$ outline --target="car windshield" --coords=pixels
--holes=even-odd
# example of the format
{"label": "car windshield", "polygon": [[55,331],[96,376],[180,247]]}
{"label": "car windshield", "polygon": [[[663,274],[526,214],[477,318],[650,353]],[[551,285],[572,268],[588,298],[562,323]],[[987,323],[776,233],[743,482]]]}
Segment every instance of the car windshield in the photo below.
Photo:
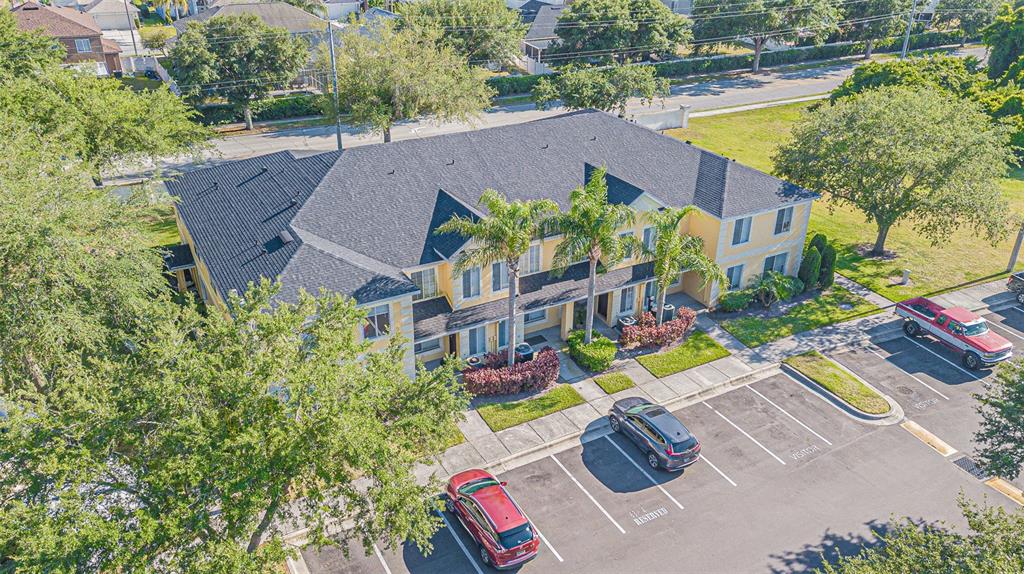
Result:
{"label": "car windshield", "polygon": [[987,333],[989,329],[985,321],[980,321],[964,325],[964,334],[968,336],[976,336],[981,335]]}
{"label": "car windshield", "polygon": [[491,478],[483,478],[466,484],[459,488],[459,492],[466,495],[470,495],[485,487],[494,486],[498,485],[499,482]]}
{"label": "car windshield", "polygon": [[500,533],[499,532],[500,542],[503,548],[511,549],[527,542],[533,539],[533,533],[529,523],[525,523],[517,527]]}
{"label": "car windshield", "polygon": [[673,452],[682,452],[691,449],[697,445],[697,439],[691,436],[687,439],[681,442],[677,442],[673,443],[672,448]]}

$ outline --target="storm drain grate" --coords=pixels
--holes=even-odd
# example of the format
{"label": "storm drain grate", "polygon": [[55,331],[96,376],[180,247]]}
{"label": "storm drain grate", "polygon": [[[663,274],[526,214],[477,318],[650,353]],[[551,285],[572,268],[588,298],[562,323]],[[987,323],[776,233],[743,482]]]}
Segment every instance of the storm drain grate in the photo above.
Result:
{"label": "storm drain grate", "polygon": [[953,461],[953,464],[979,480],[986,480],[988,477],[984,470],[976,464],[977,463],[967,456],[963,456]]}

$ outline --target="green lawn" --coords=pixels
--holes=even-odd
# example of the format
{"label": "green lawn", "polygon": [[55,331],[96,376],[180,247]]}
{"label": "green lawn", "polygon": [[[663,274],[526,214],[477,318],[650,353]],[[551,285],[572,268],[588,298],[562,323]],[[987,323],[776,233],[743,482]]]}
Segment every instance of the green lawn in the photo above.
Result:
{"label": "green lawn", "polygon": [[[879,311],[878,307],[859,296],[840,286],[834,286],[825,293],[796,305],[785,315],[768,318],[756,316],[748,316],[722,321],[722,327],[748,347],[754,347],[801,332]],[[841,309],[840,304],[852,305],[851,309]]]}
{"label": "green lawn", "polygon": [[566,384],[558,386],[541,396],[520,401],[507,403],[498,403],[482,406],[476,410],[492,430],[497,432],[586,402],[574,388]]}
{"label": "green lawn", "polygon": [[123,76],[120,80],[134,91],[139,92],[155,90],[163,85],[163,81],[151,79],[143,76],[133,77],[135,76]]}
{"label": "green lawn", "polygon": [[148,237],[147,245],[151,247],[157,247],[178,244],[182,241],[175,220],[173,207],[168,203],[153,207],[143,220],[143,225]]}
{"label": "green lawn", "polygon": [[645,355],[637,357],[637,361],[656,377],[661,378],[728,356],[730,353],[703,331],[694,330],[681,345],[664,352]]}
{"label": "green lawn", "polygon": [[889,411],[890,407],[886,400],[851,374],[823,355],[816,351],[812,351],[785,359],[785,363],[828,390],[843,400],[861,411],[872,414],[883,414]]}
{"label": "green lawn", "polygon": [[457,425],[453,424],[448,426],[445,438],[446,441],[444,447],[446,449],[459,445],[465,441],[465,437],[459,429]]}
{"label": "green lawn", "polygon": [[634,382],[629,376],[624,373],[610,373],[602,375],[595,376],[594,380],[606,393],[610,395],[635,386]]}
{"label": "green lawn", "polygon": [[[971,230],[961,230],[940,245],[933,245],[918,234],[909,222],[891,229],[886,247],[897,256],[891,259],[865,258],[858,249],[873,242],[875,235],[875,225],[866,222],[861,214],[853,209],[838,207],[831,211],[825,200],[818,200],[812,212],[809,234],[824,233],[834,242],[838,252],[837,271],[893,301],[949,290],[975,281],[995,279],[1002,275],[1016,235],[1011,233],[994,247]],[[789,137],[791,126],[801,112],[818,102],[806,102],[691,120],[689,129],[670,130],[670,134],[762,170],[771,172],[773,151]],[[1024,170],[1014,170],[1002,182],[1002,191],[1014,213],[1024,213]],[[903,287],[895,282],[905,268],[911,270],[911,284]],[[1024,260],[1017,268],[1024,269]]]}

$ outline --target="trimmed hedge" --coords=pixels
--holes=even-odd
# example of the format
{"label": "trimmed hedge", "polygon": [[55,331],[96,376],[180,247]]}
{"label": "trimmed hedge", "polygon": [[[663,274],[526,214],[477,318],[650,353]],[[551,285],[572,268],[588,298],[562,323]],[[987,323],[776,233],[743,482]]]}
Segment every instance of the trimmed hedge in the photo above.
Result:
{"label": "trimmed hedge", "polygon": [[661,347],[673,343],[682,337],[695,323],[696,313],[690,309],[683,307],[678,310],[676,318],[663,322],[661,326],[656,325],[655,317],[651,312],[642,313],[636,325],[627,326],[622,328],[622,332],[619,342],[623,347]]}
{"label": "trimmed hedge", "polygon": [[[677,78],[686,76],[752,69],[753,54],[691,58],[653,64],[659,77]],[[763,68],[819,60],[825,60],[862,55],[866,48],[863,42],[848,43],[806,47],[799,47],[762,53],[760,64]],[[501,76],[488,79],[487,83],[501,96],[529,93],[543,75],[522,75],[518,76]],[[920,49],[960,43],[961,35],[959,31],[947,32],[929,32],[912,35],[909,49]],[[899,51],[902,46],[902,37],[876,41],[873,51],[877,53]]]}
{"label": "trimmed hedge", "polygon": [[[268,121],[321,115],[323,111],[323,96],[318,94],[303,94],[299,95],[271,98],[254,106],[253,115],[254,121]],[[197,107],[202,123],[208,125],[217,125],[243,122],[244,118],[242,110],[226,104],[213,104]]]}
{"label": "trimmed hedge", "polygon": [[485,82],[496,91],[497,96],[504,96],[529,93],[544,75],[523,75],[519,76],[498,76],[490,78]]}
{"label": "trimmed hedge", "polygon": [[545,389],[558,381],[560,363],[556,352],[549,347],[538,352],[533,360],[519,363],[511,367],[488,368],[486,367],[464,371],[463,380],[466,390],[473,395],[504,395]]}
{"label": "trimmed hedge", "polygon": [[737,290],[729,291],[720,296],[717,305],[719,311],[726,312],[737,312],[746,309],[753,301],[755,293],[750,289]]}
{"label": "trimmed hedge", "polygon": [[579,365],[593,372],[599,372],[607,370],[615,358],[616,344],[597,332],[593,332],[592,340],[589,345],[584,344],[585,330],[572,331],[568,339],[569,354]]}

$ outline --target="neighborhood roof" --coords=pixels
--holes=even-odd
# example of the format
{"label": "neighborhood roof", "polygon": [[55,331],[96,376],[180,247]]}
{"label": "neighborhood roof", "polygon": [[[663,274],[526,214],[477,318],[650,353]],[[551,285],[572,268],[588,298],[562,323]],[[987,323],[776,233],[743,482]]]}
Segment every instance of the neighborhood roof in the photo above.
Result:
{"label": "neighborhood roof", "polygon": [[529,0],[517,8],[519,9],[521,21],[528,24],[533,22],[539,10],[546,6],[550,6],[551,2],[544,2],[540,0]]}
{"label": "neighborhood roof", "polygon": [[173,24],[179,34],[185,31],[190,22],[201,22],[216,16],[222,16],[244,14],[252,14],[258,17],[268,25],[274,27],[283,27],[293,34],[325,31],[326,21],[301,9],[281,1],[237,0],[217,0],[207,10],[177,20]]}
{"label": "neighborhood roof", "polygon": [[525,42],[540,49],[546,49],[556,37],[555,30],[558,23],[558,19],[565,7],[563,6],[544,5],[539,7],[525,36]]}
{"label": "neighborhood roof", "polygon": [[43,5],[36,2],[26,2],[13,9],[13,13],[20,29],[25,30],[37,29],[57,38],[76,38],[96,36],[101,34],[101,30],[92,16],[78,11],[72,8],[55,7]]}
{"label": "neighborhood roof", "polygon": [[[294,280],[293,291],[299,287],[315,292],[320,286],[333,286],[365,303],[416,291],[401,270],[450,259],[464,243],[462,237],[436,235],[437,226],[454,216],[473,217],[484,211],[477,205],[482,190],[494,188],[512,200],[550,199],[567,210],[571,190],[585,183],[587,174],[599,165],[607,166],[610,200],[629,204],[643,193],[671,207],[693,205],[721,219],[745,215],[812,199],[814,194],[747,166],[607,114],[588,110],[512,125],[353,148],[301,158],[288,151],[232,162],[186,174],[166,183],[169,191],[181,198],[177,208],[194,241],[197,257],[207,264],[216,290],[223,294],[264,277]],[[288,230],[291,241],[282,241],[280,232]]]}
{"label": "neighborhood roof", "polygon": [[82,6],[82,11],[91,14],[101,14],[114,13],[120,15],[125,14],[126,9],[135,16],[141,11],[131,2],[126,3],[122,0],[93,0]]}

